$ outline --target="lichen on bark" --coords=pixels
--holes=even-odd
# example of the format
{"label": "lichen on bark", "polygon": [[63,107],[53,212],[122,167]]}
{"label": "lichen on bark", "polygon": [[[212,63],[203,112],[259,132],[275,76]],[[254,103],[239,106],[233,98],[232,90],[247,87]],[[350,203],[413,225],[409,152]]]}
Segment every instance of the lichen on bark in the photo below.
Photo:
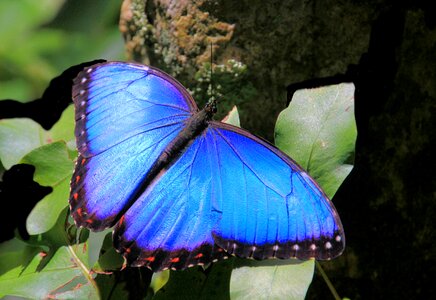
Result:
{"label": "lichen on bark", "polygon": [[[296,82],[345,72],[349,64],[358,62],[361,55],[365,50],[369,39],[370,23],[376,9],[363,4],[354,4],[344,3],[338,6],[332,2],[298,1],[199,0],[195,1],[145,0],[124,0],[120,24],[126,41],[129,59],[156,66],[175,76],[183,84],[191,90],[204,87],[195,80],[196,73],[204,73],[210,60],[210,48],[213,43],[212,71],[219,65],[229,65],[229,60],[235,61],[247,67],[243,76],[236,80],[240,83],[231,85],[239,87],[242,92],[238,94],[224,95],[223,103],[231,107],[234,103],[239,106],[241,126],[272,141],[274,124],[279,112],[286,107],[286,86]],[[201,106],[207,99],[195,99]],[[223,111],[223,105],[218,108]]]}

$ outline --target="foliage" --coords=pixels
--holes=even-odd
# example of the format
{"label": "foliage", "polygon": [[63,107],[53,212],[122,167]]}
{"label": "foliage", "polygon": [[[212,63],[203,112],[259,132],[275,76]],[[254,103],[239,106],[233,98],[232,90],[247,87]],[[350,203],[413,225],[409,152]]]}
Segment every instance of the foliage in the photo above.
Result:
{"label": "foliage", "polygon": [[[85,61],[101,58],[121,59],[123,51],[123,44],[117,26],[120,4],[118,0],[102,1],[93,1],[84,5],[83,1],[47,0],[36,1],[32,0],[1,0],[0,8],[0,99],[18,99],[24,102],[39,97],[49,80],[70,66]],[[63,13],[68,5],[70,12],[81,12],[77,18],[73,16],[68,17]]]}
{"label": "foliage", "polygon": [[[36,169],[34,181],[53,187],[53,191],[36,206],[28,218],[26,226],[32,237],[25,242],[18,237],[0,245],[0,297],[11,295],[32,298],[125,298],[134,291],[127,288],[130,279],[120,282],[116,276],[122,266],[122,259],[112,248],[108,232],[93,234],[85,230],[77,231],[67,213],[68,181],[71,176],[75,154],[72,144],[74,120],[71,107],[65,111],[60,121],[48,132],[32,121],[25,119],[13,119],[0,122],[0,159],[7,168],[17,163],[26,163],[34,165]],[[353,155],[356,132],[354,120],[353,86],[348,84],[297,92],[289,107],[280,115],[276,129],[276,143],[297,160],[303,166],[309,166],[311,174],[315,174],[320,185],[332,196],[347,175],[342,169],[350,170],[350,159]],[[170,272],[167,284],[168,271],[156,274],[148,291],[148,296],[160,299],[171,299],[175,297],[193,298],[236,299],[253,298],[262,299],[287,298],[300,299],[304,297],[313,275],[313,260],[305,262],[272,260],[261,262],[237,259],[232,259],[210,265],[207,269],[197,267],[181,272]],[[22,149],[16,153],[9,149],[12,142],[15,149]],[[234,110],[228,120],[237,120]],[[312,153],[308,157],[300,153]]]}
{"label": "foliage", "polygon": [[300,90],[295,93],[289,108],[281,112],[278,118],[275,131],[275,137],[276,145],[300,164],[321,185],[328,196],[332,197],[344,179],[351,171],[354,160],[354,149],[357,132],[354,116],[354,85],[347,83],[329,86],[323,88]]}
{"label": "foliage", "polygon": [[[52,192],[37,204],[28,217],[26,224],[31,239],[23,240],[18,236],[0,245],[0,298],[9,295],[30,298],[56,298],[123,299],[138,293],[132,285],[135,280],[133,273],[123,276],[123,260],[112,246],[110,231],[95,233],[77,229],[68,214],[69,182],[77,153],[74,142],[74,113],[72,105],[64,111],[58,123],[48,131],[30,119],[0,120],[0,163],[7,169],[20,162],[35,166],[34,180],[42,185],[52,187]],[[117,26],[119,0],[72,1],[58,0],[5,0],[0,3],[0,99],[10,98],[28,101],[39,96],[48,81],[70,65],[98,58],[121,59],[122,43]],[[276,128],[276,144],[310,171],[331,197],[350,170],[354,151],[355,129],[353,116],[352,85],[340,85],[296,93],[289,108],[280,115]],[[314,272],[313,261],[300,262],[295,260],[258,262],[233,258],[204,268],[198,267],[181,272],[166,271],[154,274],[151,282],[142,282],[140,295],[161,299],[183,298],[236,299],[289,298],[300,299],[304,297]],[[190,50],[201,58],[194,66],[200,65],[190,89],[197,100],[205,102],[212,97],[219,98],[223,95],[239,104],[254,98],[257,92],[252,85],[244,85],[248,70],[246,66],[235,60],[229,60],[223,65],[210,65],[207,58],[210,41],[206,37],[210,29],[226,29],[226,40],[231,37],[233,27],[222,23],[203,24],[194,20],[199,14],[193,14],[181,20],[180,27],[191,31],[192,23],[199,25],[194,29],[202,34]],[[165,35],[151,34],[151,26],[144,26],[143,39],[153,43],[157,54],[178,53],[179,49],[170,49]],[[238,111],[233,109],[226,121],[239,126]],[[229,101],[220,102],[221,112],[230,110]],[[213,82],[220,83],[211,87],[211,69],[213,69]],[[223,41],[214,40],[215,46]],[[142,276],[138,270],[136,278]]]}

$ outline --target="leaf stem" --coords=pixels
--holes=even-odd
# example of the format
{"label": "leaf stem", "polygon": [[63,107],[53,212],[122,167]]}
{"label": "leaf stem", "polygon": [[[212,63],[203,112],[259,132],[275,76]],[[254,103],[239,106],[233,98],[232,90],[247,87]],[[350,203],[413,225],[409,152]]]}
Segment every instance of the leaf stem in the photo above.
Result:
{"label": "leaf stem", "polygon": [[315,264],[317,269],[320,273],[322,277],[326,283],[329,289],[336,300],[341,300],[341,298],[337,292],[333,285],[324,271],[322,267],[318,261],[315,261]]}
{"label": "leaf stem", "polygon": [[67,248],[75,262],[76,262],[79,268],[80,269],[81,269],[83,275],[86,279],[93,287],[96,291],[98,296],[99,294],[100,296],[100,292],[98,287],[95,281],[92,277],[91,272],[91,270],[87,268],[87,267],[76,254],[75,250],[72,245],[68,245]]}

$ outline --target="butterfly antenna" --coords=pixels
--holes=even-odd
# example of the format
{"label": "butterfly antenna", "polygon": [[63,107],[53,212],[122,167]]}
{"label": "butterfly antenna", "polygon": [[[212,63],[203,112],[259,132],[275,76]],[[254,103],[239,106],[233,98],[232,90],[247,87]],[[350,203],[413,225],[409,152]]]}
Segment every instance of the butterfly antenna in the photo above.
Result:
{"label": "butterfly antenna", "polygon": [[221,102],[225,95],[217,96],[218,92],[216,93],[215,94],[214,85],[214,81],[213,74],[214,76],[213,69],[213,44],[211,41],[210,46],[210,82],[211,98],[211,102],[215,102],[215,104],[217,104]]}

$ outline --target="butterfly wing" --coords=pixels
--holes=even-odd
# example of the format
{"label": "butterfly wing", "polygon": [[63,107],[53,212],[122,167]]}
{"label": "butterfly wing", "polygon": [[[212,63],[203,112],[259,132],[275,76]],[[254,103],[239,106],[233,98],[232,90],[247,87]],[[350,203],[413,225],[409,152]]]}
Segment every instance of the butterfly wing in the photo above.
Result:
{"label": "butterfly wing", "polygon": [[73,96],[76,112],[76,127],[75,132],[79,156],[71,183],[70,208],[77,225],[99,230],[112,226],[132,203],[151,166],[170,141],[174,139],[183,127],[185,120],[198,110],[192,98],[182,86],[169,76],[158,70],[141,65],[118,62],[110,62],[92,66],[81,72],[75,80],[73,90]]}
{"label": "butterfly wing", "polygon": [[150,187],[126,213],[114,231],[114,246],[127,257],[129,264],[137,266],[147,266],[156,271],[168,268],[181,269],[198,264],[202,264],[227,256],[222,250],[238,256],[262,259],[271,257],[284,258],[294,257],[304,259],[313,257],[319,259],[330,259],[340,254],[344,247],[344,236],[341,222],[332,204],[312,179],[288,157],[269,144],[241,129],[217,122],[211,122],[209,128],[193,141],[186,151],[167,171],[159,176]]}
{"label": "butterfly wing", "polygon": [[215,153],[220,163],[213,178],[216,186],[221,185],[222,190],[217,193],[222,213],[219,224],[213,234],[215,243],[230,253],[238,256],[259,259],[274,257],[283,259],[293,257],[300,259],[316,258],[322,260],[331,259],[341,254],[345,246],[345,237],[340,219],[332,203],[312,178],[291,159],[272,145],[239,128],[214,121],[209,129],[213,137]]}
{"label": "butterfly wing", "polygon": [[205,138],[197,138],[193,142],[177,161],[165,172],[158,176],[151,186],[147,189],[124,215],[115,228],[113,236],[115,248],[125,256],[129,265],[138,266],[146,266],[154,271],[158,271],[169,268],[176,269],[184,269],[191,266],[204,264],[223,257],[227,255],[222,249],[216,246],[211,233],[221,216],[220,208],[213,202],[214,188],[211,184],[212,180],[213,168],[216,164],[210,160],[215,158],[209,154],[211,145]]}

